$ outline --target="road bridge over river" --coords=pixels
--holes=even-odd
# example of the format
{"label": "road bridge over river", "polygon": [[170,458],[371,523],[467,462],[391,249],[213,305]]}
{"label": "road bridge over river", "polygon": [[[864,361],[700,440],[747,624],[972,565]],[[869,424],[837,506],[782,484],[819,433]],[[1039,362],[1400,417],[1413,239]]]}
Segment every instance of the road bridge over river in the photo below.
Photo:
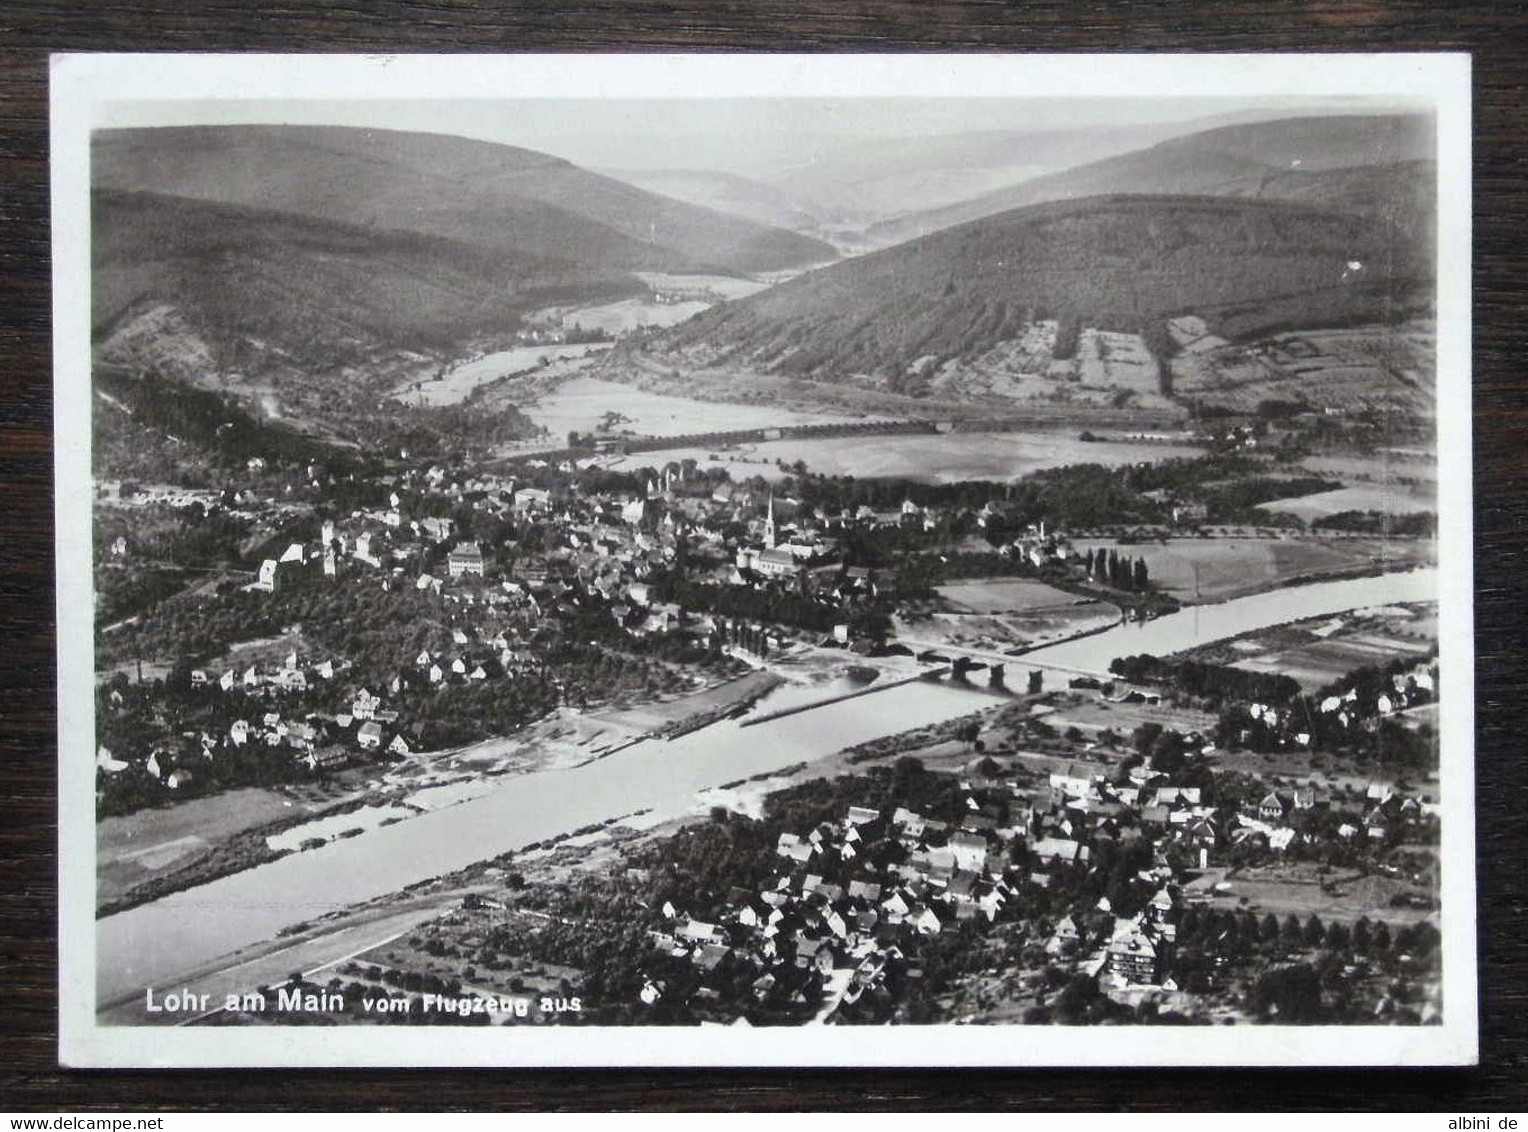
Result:
{"label": "road bridge over river", "polygon": [[[991,666],[1000,664],[1008,677],[1020,669],[1051,671],[1071,677],[1084,676],[1104,681],[1116,679],[1111,673],[1047,661],[1033,653],[1007,653],[994,650],[952,644],[947,642],[919,640],[903,636],[896,639],[896,643],[912,649],[920,657],[936,661],[952,662],[964,658]],[[1036,652],[1048,646],[1040,646]]]}

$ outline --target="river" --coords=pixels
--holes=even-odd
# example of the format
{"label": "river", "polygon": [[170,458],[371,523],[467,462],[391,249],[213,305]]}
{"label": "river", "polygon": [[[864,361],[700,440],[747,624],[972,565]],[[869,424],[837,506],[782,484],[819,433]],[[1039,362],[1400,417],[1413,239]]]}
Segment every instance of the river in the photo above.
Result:
{"label": "river", "polygon": [[[702,789],[825,756],[851,745],[962,715],[991,702],[991,694],[975,686],[928,682],[903,686],[888,694],[866,696],[745,728],[732,719],[672,741],[646,740],[580,767],[537,772],[506,779],[501,788],[470,801],[269,863],[103,919],[97,925],[97,996],[101,1004],[138,993],[146,986],[166,987],[179,975],[302,922],[574,829],[647,809],[664,818],[684,813]],[[1374,605],[1436,598],[1437,572],[1430,569],[1395,575],[1318,583],[1192,609],[1141,625],[1124,625],[1093,637],[1046,647],[1029,657],[1102,672],[1115,657],[1143,652],[1163,654],[1279,623]],[[785,686],[756,703],[754,714],[801,702],[804,690]]]}
{"label": "river", "polygon": [[1098,672],[1106,672],[1111,661],[1119,657],[1140,654],[1164,656],[1278,624],[1379,605],[1434,600],[1438,597],[1437,569],[1425,568],[1406,572],[1313,583],[1255,594],[1221,603],[1193,606],[1151,621],[1125,623],[1105,633],[1063,642],[1035,650],[1014,662],[1017,668],[1027,659]]}

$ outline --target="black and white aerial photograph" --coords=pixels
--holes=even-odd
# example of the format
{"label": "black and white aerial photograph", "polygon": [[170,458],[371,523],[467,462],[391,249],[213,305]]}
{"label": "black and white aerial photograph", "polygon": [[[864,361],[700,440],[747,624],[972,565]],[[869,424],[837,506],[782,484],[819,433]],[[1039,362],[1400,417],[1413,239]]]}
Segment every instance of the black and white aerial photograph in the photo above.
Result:
{"label": "black and white aerial photograph", "polygon": [[223,94],[178,93],[174,57],[140,66],[154,97],[100,90],[55,143],[55,179],[76,169],[77,288],[55,292],[81,333],[59,361],[61,738],[66,1030],[80,1064],[620,1063],[651,1040],[650,1062],[1431,1063],[1474,1059],[1469,581],[1468,426],[1468,245],[1468,168],[1447,168],[1443,106],[1468,97],[1468,68],[1443,63],[1346,92],[1223,82],[1235,62],[1178,57],[1217,84],[1119,81],[1106,57],[1043,61],[1071,77],[1002,88],[790,89],[846,61],[801,59],[755,91],[662,85],[646,98],[601,92],[601,56],[533,57],[545,79],[517,84],[514,57],[434,65],[502,68],[503,85],[410,91],[422,68],[378,63],[351,92],[268,85],[237,57]]}

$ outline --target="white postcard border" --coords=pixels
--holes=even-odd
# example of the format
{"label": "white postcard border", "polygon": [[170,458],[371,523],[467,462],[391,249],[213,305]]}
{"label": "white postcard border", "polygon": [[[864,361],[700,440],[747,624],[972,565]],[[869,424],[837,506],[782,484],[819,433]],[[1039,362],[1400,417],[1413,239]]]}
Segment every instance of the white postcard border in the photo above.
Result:
{"label": "white postcard border", "polygon": [[[76,1067],[361,1066],[1071,1066],[1464,1065],[1478,1058],[1473,782],[1474,695],[1470,347],[1470,58],[1463,54],[1098,55],[257,55],[55,55],[51,83],[58,675],[60,1059]],[[804,97],[1121,97],[1152,96],[1384,97],[1431,104],[1437,114],[1439,149],[1438,399],[1443,908],[1443,1024],[1423,1027],[1059,1027],[699,1028],[597,1027],[473,1028],[139,1028],[98,1026],[95,1018],[93,596],[91,573],[89,135],[103,107],[114,102],[195,99],[406,99]]]}

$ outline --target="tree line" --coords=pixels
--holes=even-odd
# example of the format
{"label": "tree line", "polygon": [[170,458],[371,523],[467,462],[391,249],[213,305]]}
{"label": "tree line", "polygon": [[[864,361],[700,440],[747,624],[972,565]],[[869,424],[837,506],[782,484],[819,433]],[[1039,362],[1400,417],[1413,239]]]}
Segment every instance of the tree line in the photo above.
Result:
{"label": "tree line", "polygon": [[1087,576],[1094,581],[1128,592],[1141,592],[1149,589],[1149,571],[1144,558],[1122,557],[1115,548],[1101,548],[1087,550],[1082,559]]}

